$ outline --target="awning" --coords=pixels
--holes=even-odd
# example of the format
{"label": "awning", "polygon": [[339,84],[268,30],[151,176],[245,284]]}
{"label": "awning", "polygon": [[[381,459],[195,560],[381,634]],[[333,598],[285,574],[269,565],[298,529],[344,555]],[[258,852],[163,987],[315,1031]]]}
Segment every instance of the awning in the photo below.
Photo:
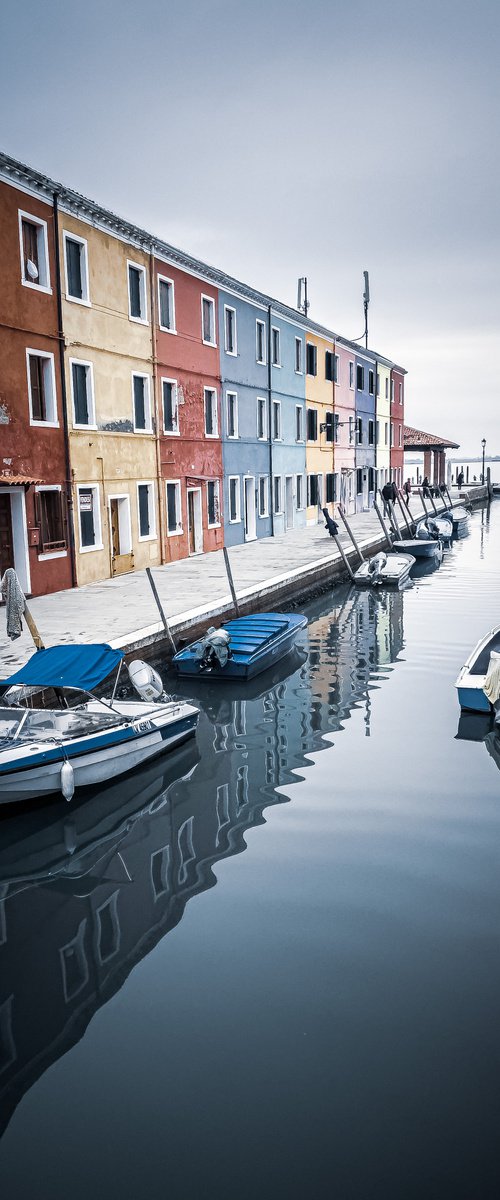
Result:
{"label": "awning", "polygon": [[60,645],[36,652],[23,667],[9,678],[0,682],[0,692],[19,684],[51,688],[71,687],[90,691],[103,681],[120,662],[124,656],[120,650],[112,649],[108,644],[77,644],[75,645]]}
{"label": "awning", "polygon": [[39,478],[34,478],[22,475],[0,475],[0,486],[28,486],[35,484],[41,484],[45,481]]}

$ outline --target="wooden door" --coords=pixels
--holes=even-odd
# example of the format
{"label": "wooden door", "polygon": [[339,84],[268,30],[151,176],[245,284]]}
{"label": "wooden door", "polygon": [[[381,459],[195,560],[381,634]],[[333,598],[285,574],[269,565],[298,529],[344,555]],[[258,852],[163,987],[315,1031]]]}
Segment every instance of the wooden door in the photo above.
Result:
{"label": "wooden door", "polygon": [[120,554],[120,542],[119,523],[118,502],[115,498],[110,501],[110,517],[112,553],[114,558]]}
{"label": "wooden door", "polygon": [[7,494],[0,494],[0,579],[6,570],[14,567],[14,559],[10,496]]}

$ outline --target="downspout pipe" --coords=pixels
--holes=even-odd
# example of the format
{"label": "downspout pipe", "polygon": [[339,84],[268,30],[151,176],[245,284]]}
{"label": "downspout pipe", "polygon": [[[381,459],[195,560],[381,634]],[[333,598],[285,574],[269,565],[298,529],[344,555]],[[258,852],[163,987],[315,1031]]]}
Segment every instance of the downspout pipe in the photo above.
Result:
{"label": "downspout pipe", "polygon": [[66,475],[66,496],[68,523],[68,533],[72,586],[77,587],[74,527],[73,493],[69,439],[68,413],[65,365],[61,279],[61,268],[60,255],[58,193],[54,190],[53,197],[56,273],[56,288],[58,323],[58,335],[62,408]]}
{"label": "downspout pipe", "polygon": [[267,339],[268,345],[267,349],[268,369],[268,430],[269,452],[269,471],[270,493],[271,536],[274,536],[274,497],[273,456],[272,403],[272,327],[271,323],[272,317],[272,307],[269,303],[268,310],[268,335]]}
{"label": "downspout pipe", "polygon": [[162,399],[157,379],[157,365],[156,338],[158,322],[156,300],[154,243],[151,241],[149,249],[150,283],[151,341],[152,355],[152,403],[155,425],[155,440],[157,487],[158,521],[160,548],[160,562],[162,566],[166,561],[166,545],[167,541],[164,502],[164,482],[162,478],[161,461],[161,433],[163,425],[162,418]]}

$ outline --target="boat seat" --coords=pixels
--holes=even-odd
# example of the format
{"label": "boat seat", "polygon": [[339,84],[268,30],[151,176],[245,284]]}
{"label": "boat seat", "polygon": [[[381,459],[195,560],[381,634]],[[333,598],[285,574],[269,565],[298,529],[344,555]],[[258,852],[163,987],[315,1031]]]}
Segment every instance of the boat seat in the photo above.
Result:
{"label": "boat seat", "polygon": [[486,675],[490,664],[490,655],[492,651],[496,652],[500,652],[500,634],[497,634],[482,650],[475,663],[470,667],[470,675]]}

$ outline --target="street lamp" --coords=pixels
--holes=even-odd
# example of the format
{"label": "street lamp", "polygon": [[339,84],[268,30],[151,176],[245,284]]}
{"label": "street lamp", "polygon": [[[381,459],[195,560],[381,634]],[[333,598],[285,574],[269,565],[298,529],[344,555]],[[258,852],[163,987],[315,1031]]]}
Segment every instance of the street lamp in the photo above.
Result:
{"label": "street lamp", "polygon": [[481,444],[482,446],[482,470],[481,481],[484,486],[485,479],[485,453],[486,439],[483,437]]}

